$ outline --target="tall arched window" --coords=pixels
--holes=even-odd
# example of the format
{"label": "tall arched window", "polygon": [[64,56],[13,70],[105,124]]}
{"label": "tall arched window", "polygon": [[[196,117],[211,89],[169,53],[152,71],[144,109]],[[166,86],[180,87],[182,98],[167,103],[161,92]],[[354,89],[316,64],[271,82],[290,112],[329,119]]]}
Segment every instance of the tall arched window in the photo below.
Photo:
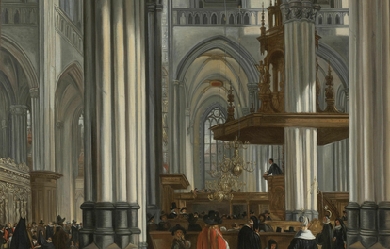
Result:
{"label": "tall arched window", "polygon": [[218,141],[213,139],[213,133],[209,128],[215,125],[224,123],[226,119],[226,115],[225,110],[223,110],[219,104],[218,104],[208,109],[209,111],[205,113],[203,121],[203,133],[201,139],[203,142],[203,158],[201,167],[203,168],[203,186],[206,181],[214,180],[213,179],[210,174],[209,175],[210,170],[216,170],[218,163],[222,161],[223,156],[225,152],[224,151],[223,141]]}

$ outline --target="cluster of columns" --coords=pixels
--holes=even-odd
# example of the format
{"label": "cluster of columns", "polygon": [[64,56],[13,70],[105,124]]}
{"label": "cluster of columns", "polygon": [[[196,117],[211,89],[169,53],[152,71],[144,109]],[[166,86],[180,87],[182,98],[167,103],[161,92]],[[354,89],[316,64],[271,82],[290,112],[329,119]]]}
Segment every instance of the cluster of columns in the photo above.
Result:
{"label": "cluster of columns", "polygon": [[[290,93],[285,95],[285,111],[288,113],[316,113],[316,62],[315,39],[315,22],[317,7],[311,1],[291,0],[281,5],[284,21],[285,67],[285,92]],[[305,127],[284,127],[285,155],[285,189],[287,189],[285,197],[285,214],[286,220],[298,220],[299,216],[306,215],[309,219],[318,218],[317,205],[317,129]]]}
{"label": "cluster of columns", "polygon": [[146,104],[145,63],[145,34],[144,30],[145,16],[145,1],[128,0],[97,0],[95,1],[84,1],[84,23],[85,37],[84,42],[85,100],[85,202],[82,206],[84,228],[80,233],[80,248],[94,242],[99,248],[107,248],[110,244],[115,243],[121,248],[134,244],[141,248],[146,248],[146,177]]}
{"label": "cluster of columns", "polygon": [[16,163],[26,163],[27,159],[27,107],[22,105],[11,105],[9,111],[11,116],[11,120],[9,129],[10,133],[10,146],[9,157],[15,160]]}
{"label": "cluster of columns", "polygon": [[389,1],[374,0],[369,2],[356,0],[352,0],[349,4],[350,32],[349,37],[350,101],[349,111],[350,115],[349,163],[349,172],[350,176],[349,189],[350,202],[347,208],[349,217],[348,243],[350,248],[388,248],[390,244],[390,156],[389,150],[390,146],[390,132],[388,126],[390,119],[390,89],[389,85],[390,71],[390,32],[389,28],[390,18],[390,5]]}

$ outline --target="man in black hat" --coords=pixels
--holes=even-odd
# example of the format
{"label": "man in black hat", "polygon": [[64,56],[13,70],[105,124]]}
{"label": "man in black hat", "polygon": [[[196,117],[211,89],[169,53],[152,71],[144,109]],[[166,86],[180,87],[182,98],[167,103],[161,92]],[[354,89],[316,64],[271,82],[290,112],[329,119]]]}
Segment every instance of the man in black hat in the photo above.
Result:
{"label": "man in black hat", "polygon": [[186,232],[185,228],[180,225],[181,224],[176,224],[175,226],[170,229],[172,236],[174,236],[173,239],[171,246],[171,249],[188,249],[192,246],[191,245],[190,241],[186,240],[185,237]]}
{"label": "man in black hat", "polygon": [[259,229],[259,224],[258,220],[255,216],[251,216],[249,222],[249,224],[245,224],[240,230],[238,234],[237,249],[261,249],[261,243],[259,233],[258,235]]}
{"label": "man in black hat", "polygon": [[78,231],[79,229],[77,225],[77,223],[74,219],[72,222],[71,230],[71,234],[72,238],[71,239],[74,245],[78,244],[79,238],[78,239],[79,231]]}
{"label": "man in black hat", "polygon": [[193,213],[189,213],[188,215],[188,219],[187,220],[189,224],[188,225],[188,231],[202,231],[202,226],[201,228],[200,224],[197,224],[198,217],[195,217]]}
{"label": "man in black hat", "polygon": [[168,231],[170,229],[171,225],[169,221],[168,222],[168,217],[166,213],[162,212],[160,216],[160,221],[157,227],[157,230],[164,231]]}
{"label": "man in black hat", "polygon": [[200,234],[199,234],[197,242],[197,249],[225,249],[229,248],[228,242],[224,239],[219,229],[219,224],[221,224],[223,220],[219,217],[219,213],[218,211],[210,210],[207,215],[203,216],[203,220],[205,224],[205,226]]}

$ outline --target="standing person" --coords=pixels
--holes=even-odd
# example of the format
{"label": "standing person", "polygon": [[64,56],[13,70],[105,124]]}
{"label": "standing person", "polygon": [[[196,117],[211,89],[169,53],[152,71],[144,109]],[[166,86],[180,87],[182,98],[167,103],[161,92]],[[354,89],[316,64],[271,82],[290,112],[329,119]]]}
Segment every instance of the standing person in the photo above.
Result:
{"label": "standing person", "polygon": [[259,229],[259,224],[258,220],[255,216],[251,216],[250,219],[249,224],[245,224],[240,230],[238,234],[237,249],[261,249],[261,243],[259,233],[258,235]]}
{"label": "standing person", "polygon": [[28,236],[26,226],[25,219],[21,218],[20,219],[14,231],[13,236],[11,232],[10,235],[8,239],[10,249],[29,248],[33,247],[31,242]]}
{"label": "standing person", "polygon": [[318,249],[317,244],[316,238],[312,233],[309,229],[308,231],[309,222],[308,218],[306,216],[302,216],[298,219],[301,223],[301,229],[295,236],[288,247],[288,249]]}
{"label": "standing person", "polygon": [[172,237],[174,235],[173,240],[171,245],[171,249],[189,249],[191,246],[191,242],[185,239],[185,236],[186,232],[185,228],[178,224],[177,224],[169,230],[171,230]]}
{"label": "standing person", "polygon": [[79,230],[78,232],[79,229],[77,225],[77,223],[74,219],[72,222],[71,231],[71,241],[72,241],[74,245],[78,244],[79,238],[78,239],[79,235],[78,237]]}
{"label": "standing person", "polygon": [[266,174],[271,175],[278,175],[283,174],[283,172],[279,166],[275,163],[274,164],[273,158],[269,158],[268,163],[269,161],[270,166],[267,172],[266,173]]}
{"label": "standing person", "polygon": [[343,222],[340,218],[339,218],[335,220],[335,226],[333,232],[333,248],[331,249],[343,249],[347,248],[347,241],[346,243],[347,237],[347,231],[346,227]]}
{"label": "standing person", "polygon": [[322,231],[318,234],[317,235],[317,243],[323,246],[320,248],[325,249],[332,249],[333,239],[333,226],[330,222],[330,217],[327,215],[323,217],[323,226]]}
{"label": "standing person", "polygon": [[210,210],[207,215],[203,216],[203,220],[205,224],[205,226],[200,234],[199,234],[197,242],[197,249],[228,249],[230,248],[227,242],[223,237],[219,229],[219,224],[221,224],[222,220],[219,216],[219,212],[218,211]]}
{"label": "standing person", "polygon": [[347,211],[345,210],[343,210],[343,216],[341,217],[342,221],[348,221]]}

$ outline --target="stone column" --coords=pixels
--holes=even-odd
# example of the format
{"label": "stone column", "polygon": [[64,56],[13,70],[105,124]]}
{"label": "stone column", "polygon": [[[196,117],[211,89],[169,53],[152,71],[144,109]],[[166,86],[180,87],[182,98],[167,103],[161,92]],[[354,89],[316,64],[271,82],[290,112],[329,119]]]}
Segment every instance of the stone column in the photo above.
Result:
{"label": "stone column", "polygon": [[2,146],[3,150],[1,156],[1,157],[6,158],[10,157],[9,156],[9,152],[8,135],[8,127],[7,123],[8,123],[6,118],[5,118],[1,120],[1,129],[3,141],[2,142]]}
{"label": "stone column", "polygon": [[[311,1],[295,0],[289,0],[281,6],[283,12],[284,22],[285,58],[285,92],[290,93],[285,96],[285,111],[289,113],[311,113],[316,112],[316,63],[315,40],[315,24],[316,8]],[[317,204],[317,129],[313,128],[297,127],[286,127],[284,132],[285,148],[285,186],[287,190],[285,200],[286,220],[297,220],[302,213],[307,216],[311,220],[318,217]]]}
{"label": "stone column", "polygon": [[132,243],[141,248],[146,247],[146,186],[146,109],[145,84],[144,5],[143,1],[104,0],[90,1],[84,1],[85,19],[85,104],[85,166],[86,174],[85,202],[82,206],[83,212],[83,221],[87,224],[81,232],[81,240],[82,248],[91,243],[101,248],[106,248],[113,242],[121,248],[126,248]]}
{"label": "stone column", "polygon": [[146,76],[147,88],[147,101],[146,105],[147,111],[147,150],[149,152],[149,156],[147,156],[147,177],[149,182],[147,192],[147,197],[148,213],[158,216],[161,205],[161,202],[158,194],[159,190],[159,175],[162,168],[163,161],[162,142],[162,79],[161,38],[161,30],[160,26],[162,5],[158,5],[153,2],[149,2],[147,5],[147,45],[148,49],[146,49],[147,57],[147,72]]}
{"label": "stone column", "polygon": [[172,133],[170,142],[169,144],[173,147],[170,151],[171,165],[170,163],[169,173],[173,174],[174,173],[180,173],[180,156],[178,152],[180,151],[180,108],[178,103],[180,103],[180,83],[177,79],[173,83],[173,101],[171,102],[173,106],[173,111],[171,115],[170,114],[172,121],[172,127],[171,131]]}
{"label": "stone column", "polygon": [[349,248],[361,248],[362,244],[366,248],[388,248],[390,244],[390,150],[390,132],[388,126],[390,119],[390,112],[388,107],[390,103],[390,87],[388,81],[390,77],[390,31],[387,26],[390,21],[390,5],[389,1],[374,0],[369,2],[353,0],[350,3],[350,35],[349,39],[350,97],[349,111],[350,115],[349,158],[349,200],[348,211],[349,221],[348,240]]}
{"label": "stone column", "polygon": [[40,82],[39,89],[41,89],[39,102],[40,110],[39,112],[40,116],[39,136],[40,142],[39,146],[41,163],[41,170],[56,172],[56,152],[55,147],[56,136],[55,103],[55,95],[57,79],[56,70],[56,46],[57,32],[54,24],[56,21],[55,6],[55,2],[51,0],[43,0],[39,2],[40,19],[39,22],[40,26],[39,35],[40,53],[39,68]]}
{"label": "stone column", "polygon": [[15,160],[16,163],[26,163],[27,157],[27,107],[20,105],[14,105],[10,107],[11,121],[11,146],[10,157]]}
{"label": "stone column", "polygon": [[39,130],[40,124],[40,107],[39,88],[32,88],[31,90],[30,88],[31,106],[32,111],[31,116],[32,138],[32,151],[33,169],[36,170],[43,170],[42,166],[40,152],[39,154],[40,148],[40,134]]}

